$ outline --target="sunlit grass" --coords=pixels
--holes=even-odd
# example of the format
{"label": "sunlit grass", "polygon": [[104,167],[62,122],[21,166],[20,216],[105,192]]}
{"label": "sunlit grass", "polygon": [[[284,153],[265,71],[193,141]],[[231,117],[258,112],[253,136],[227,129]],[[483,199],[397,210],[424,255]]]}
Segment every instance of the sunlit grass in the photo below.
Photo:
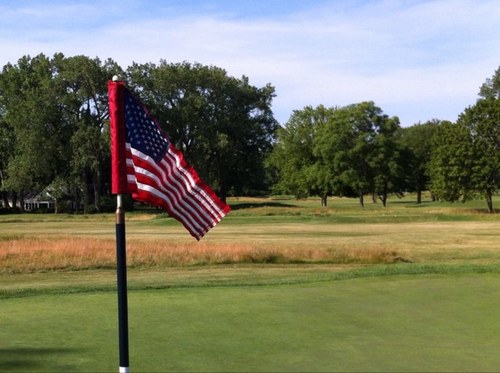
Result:
{"label": "sunlit grass", "polygon": [[[132,268],[154,268],[226,264],[253,263],[285,264],[292,263],[369,264],[391,263],[405,260],[395,252],[381,248],[373,248],[359,249],[308,247],[262,245],[245,243],[171,243],[161,240],[145,240],[130,239],[127,246],[127,265]],[[115,267],[115,241],[108,239],[101,239],[84,237],[64,238],[55,237],[49,238],[36,237],[10,240],[0,242],[0,273],[26,273],[42,271],[58,271],[98,269],[111,269]]]}
{"label": "sunlit grass", "polygon": [[[500,214],[487,214],[479,201],[463,204],[425,203],[419,206],[411,198],[391,201],[387,207],[369,203],[362,210],[355,199],[332,199],[328,208],[321,208],[319,199],[297,200],[285,197],[261,199],[248,198],[230,199],[233,211],[199,243],[177,222],[156,211],[141,210],[127,213],[127,251],[132,371],[490,371],[498,367],[496,332],[500,265]],[[17,214],[0,216],[0,297],[3,301],[0,355],[0,367],[7,371],[111,371],[117,368],[115,215],[61,215]]]}
{"label": "sunlit grass", "polygon": [[[317,199],[300,200],[279,198],[239,198],[230,200],[234,210],[200,242],[194,241],[178,222],[157,212],[137,211],[127,214],[127,237],[128,265],[132,268],[153,268],[248,263],[289,264],[298,263],[321,264],[377,264],[401,262],[410,263],[464,263],[491,264],[500,263],[500,215],[483,212],[470,206],[436,203],[427,203],[424,208],[411,201],[395,200],[385,208],[380,204],[369,204],[362,210],[354,199],[334,199],[328,208],[321,208]],[[19,214],[0,216],[0,273],[15,273],[43,271],[109,269],[115,266],[114,214],[92,215],[63,215]]]}

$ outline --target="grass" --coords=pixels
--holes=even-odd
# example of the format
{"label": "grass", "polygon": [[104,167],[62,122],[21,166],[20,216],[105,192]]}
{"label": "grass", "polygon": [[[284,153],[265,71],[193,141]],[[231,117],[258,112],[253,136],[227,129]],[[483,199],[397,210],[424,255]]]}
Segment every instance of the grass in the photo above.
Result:
{"label": "grass", "polygon": [[[402,371],[496,371],[500,363],[497,310],[500,305],[500,275],[496,274],[470,275],[383,276],[342,281],[273,286],[201,287],[129,291],[129,309],[131,368],[136,371],[197,371],[202,372],[281,371]],[[117,345],[109,341],[116,341],[116,310],[114,294],[109,292],[83,294],[40,294],[36,296],[3,300],[0,312],[2,327],[0,331],[0,370],[5,371],[91,371],[100,372],[117,370]]]}
{"label": "grass", "polygon": [[[132,268],[152,269],[166,267],[255,263],[280,264],[382,264],[404,262],[408,263],[457,264],[498,264],[500,259],[497,243],[500,237],[500,219],[498,214],[488,214],[475,208],[475,203],[461,206],[429,203],[418,205],[410,201],[394,200],[385,209],[379,204],[368,204],[365,209],[359,208],[356,201],[349,199],[336,200],[327,208],[319,208],[319,201],[314,199],[305,201],[240,198],[231,200],[233,211],[200,242],[195,242],[175,220],[160,215],[137,212],[127,214],[128,265]],[[114,214],[86,216],[80,215],[48,215],[24,214],[0,216],[0,274],[61,270],[111,269],[115,267]]]}
{"label": "grass", "polygon": [[[137,371],[495,371],[500,366],[497,311],[500,304],[500,251],[498,247],[500,232],[500,214],[486,214],[480,200],[458,205],[427,202],[417,206],[412,199],[391,200],[386,208],[369,203],[362,210],[353,199],[333,199],[328,208],[321,208],[319,200],[237,198],[229,200],[234,210],[200,242],[195,242],[177,222],[156,212],[138,211],[127,214],[127,235],[131,369]],[[117,341],[114,215],[53,215],[23,214],[0,216],[0,371],[115,371],[117,367]]]}

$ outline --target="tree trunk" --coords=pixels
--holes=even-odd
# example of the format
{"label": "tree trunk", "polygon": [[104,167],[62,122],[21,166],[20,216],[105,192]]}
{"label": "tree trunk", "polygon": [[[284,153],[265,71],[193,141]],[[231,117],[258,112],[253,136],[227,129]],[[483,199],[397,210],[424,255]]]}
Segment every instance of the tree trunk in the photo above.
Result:
{"label": "tree trunk", "polygon": [[491,191],[488,191],[486,196],[486,200],[489,214],[494,212],[493,206],[492,193]]}
{"label": "tree trunk", "polygon": [[89,186],[85,172],[82,172],[81,179],[82,177],[82,190],[83,196],[82,194],[83,203],[84,213],[86,212],[90,202],[89,190]]}
{"label": "tree trunk", "polygon": [[17,194],[16,192],[12,192],[12,208],[14,208],[15,210],[17,203]]}
{"label": "tree trunk", "polygon": [[387,182],[384,187],[383,193],[382,196],[382,202],[384,207],[386,207],[388,196],[388,189]]}
{"label": "tree trunk", "polygon": [[226,203],[227,197],[227,191],[226,184],[221,178],[219,192],[219,197],[222,202]]}
{"label": "tree trunk", "polygon": [[[8,192],[6,191],[1,190],[0,192],[2,205],[4,208],[8,209],[9,207],[7,195]],[[4,180],[2,171],[0,169],[0,187],[4,185]]]}
{"label": "tree trunk", "polygon": [[372,201],[375,205],[377,202],[377,196],[375,192],[373,192],[372,195]]}
{"label": "tree trunk", "polygon": [[73,212],[78,215],[80,203],[80,194],[77,186],[74,186],[73,191],[74,203],[73,208]]}
{"label": "tree trunk", "polygon": [[423,191],[419,190],[417,192],[417,204],[421,204],[422,202],[422,192]]}
{"label": "tree trunk", "polygon": [[9,207],[10,209],[8,198],[8,193],[9,192],[5,191],[0,192],[2,193],[2,197],[4,208],[8,209]]}
{"label": "tree trunk", "polygon": [[24,191],[20,191],[19,196],[20,211],[23,212],[25,211],[24,204]]}
{"label": "tree trunk", "polygon": [[381,200],[383,204],[383,207],[386,207],[387,201],[387,194],[388,193],[384,192],[381,197]]}
{"label": "tree trunk", "polygon": [[436,198],[435,194],[431,191],[431,198],[432,202],[436,202]]}
{"label": "tree trunk", "polygon": [[100,199],[101,179],[101,174],[100,170],[96,170],[98,171],[93,175],[93,179],[94,199],[94,205],[97,211],[101,213]]}
{"label": "tree trunk", "polygon": [[359,197],[359,202],[361,207],[364,207],[364,197],[362,193],[361,193]]}

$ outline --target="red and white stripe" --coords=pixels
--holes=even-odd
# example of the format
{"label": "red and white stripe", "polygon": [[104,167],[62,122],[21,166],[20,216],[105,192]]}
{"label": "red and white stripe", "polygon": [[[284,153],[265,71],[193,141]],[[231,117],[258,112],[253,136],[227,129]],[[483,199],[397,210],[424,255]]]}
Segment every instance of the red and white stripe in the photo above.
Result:
{"label": "red and white stripe", "polygon": [[165,208],[170,215],[180,221],[193,237],[199,240],[229,212],[230,208],[225,203],[221,202],[215,194],[199,177],[194,169],[186,164],[182,154],[171,143],[163,159],[156,163],[152,158],[144,154],[126,143],[127,185],[132,197],[136,200]]}

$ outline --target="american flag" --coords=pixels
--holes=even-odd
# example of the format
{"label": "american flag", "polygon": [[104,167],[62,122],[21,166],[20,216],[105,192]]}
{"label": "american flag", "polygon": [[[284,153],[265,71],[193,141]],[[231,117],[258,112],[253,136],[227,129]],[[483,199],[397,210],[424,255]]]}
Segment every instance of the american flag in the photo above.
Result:
{"label": "american flag", "polygon": [[216,195],[199,177],[195,170],[187,164],[181,152],[174,146],[144,105],[135,99],[127,89],[123,88],[125,135],[125,149],[127,190],[135,200],[164,208],[173,217],[182,223],[192,236],[199,240],[229,212],[230,207],[220,200]]}

